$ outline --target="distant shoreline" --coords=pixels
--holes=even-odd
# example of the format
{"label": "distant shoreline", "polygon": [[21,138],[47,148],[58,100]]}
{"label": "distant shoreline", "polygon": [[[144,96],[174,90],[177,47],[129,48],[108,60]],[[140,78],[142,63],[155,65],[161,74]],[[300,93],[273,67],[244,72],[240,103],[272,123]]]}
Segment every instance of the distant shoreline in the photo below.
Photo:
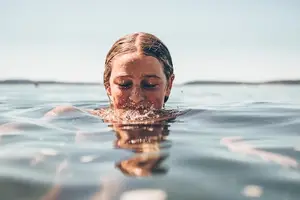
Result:
{"label": "distant shoreline", "polygon": [[[300,79],[298,80],[277,80],[269,81],[253,82],[233,81],[203,81],[199,80],[186,82],[178,85],[300,85]],[[24,84],[28,84],[37,86],[42,85],[103,85],[102,83],[98,82],[74,82],[54,81],[35,81],[23,79],[9,79],[7,80],[0,80],[0,85],[3,84],[9,84],[13,85]]]}
{"label": "distant shoreline", "polygon": [[0,84],[14,84],[12,85],[24,84],[37,85],[35,86],[42,85],[103,85],[99,82],[73,82],[55,81],[34,81],[30,80],[14,79],[7,79],[9,80],[4,80],[0,81]]}
{"label": "distant shoreline", "polygon": [[270,81],[252,82],[234,81],[190,81],[182,84],[185,85],[300,85],[300,79],[298,80],[276,80]]}

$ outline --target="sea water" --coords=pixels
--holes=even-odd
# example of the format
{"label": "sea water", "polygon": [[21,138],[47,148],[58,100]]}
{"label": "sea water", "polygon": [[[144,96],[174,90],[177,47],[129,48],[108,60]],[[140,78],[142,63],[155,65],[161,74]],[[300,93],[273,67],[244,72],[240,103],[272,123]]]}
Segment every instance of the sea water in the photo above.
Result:
{"label": "sea water", "polygon": [[204,85],[182,86],[178,85],[174,87],[166,108],[190,111],[174,120],[155,126],[114,126],[84,112],[60,116],[50,121],[42,119],[44,114],[58,105],[72,105],[82,109],[90,109],[108,106],[108,98],[102,86],[39,85],[37,88],[32,85],[0,85],[0,124],[14,123],[20,125],[19,129],[9,131],[2,129],[0,133],[0,199],[12,200],[17,199],[125,199],[222,200],[262,199],[267,200],[300,200],[300,87],[284,85],[236,86],[212,86]]}

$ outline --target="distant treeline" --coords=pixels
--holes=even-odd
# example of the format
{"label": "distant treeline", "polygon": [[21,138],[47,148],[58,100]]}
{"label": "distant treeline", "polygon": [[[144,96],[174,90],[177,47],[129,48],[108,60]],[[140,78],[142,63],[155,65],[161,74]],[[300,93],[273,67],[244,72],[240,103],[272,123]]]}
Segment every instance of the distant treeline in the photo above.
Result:
{"label": "distant treeline", "polygon": [[184,83],[183,85],[296,85],[300,84],[300,80],[276,80],[272,81],[256,82],[248,82],[230,81],[192,81]]}
{"label": "distant treeline", "polygon": [[72,85],[99,85],[102,83],[90,82],[68,82],[52,81],[39,81],[25,80],[20,79],[16,80],[6,80],[0,81],[0,84],[31,84],[35,85],[48,84],[55,84]]}
{"label": "distant treeline", "polygon": [[[279,80],[260,82],[249,82],[229,81],[192,81],[181,84],[184,85],[299,85],[300,83],[300,79],[298,80]],[[102,83],[100,82],[70,82],[50,81],[36,81],[28,80],[16,79],[13,79],[9,80],[4,80],[0,81],[0,84],[31,84],[37,86],[37,85],[48,84],[53,84],[72,85],[102,85]]]}

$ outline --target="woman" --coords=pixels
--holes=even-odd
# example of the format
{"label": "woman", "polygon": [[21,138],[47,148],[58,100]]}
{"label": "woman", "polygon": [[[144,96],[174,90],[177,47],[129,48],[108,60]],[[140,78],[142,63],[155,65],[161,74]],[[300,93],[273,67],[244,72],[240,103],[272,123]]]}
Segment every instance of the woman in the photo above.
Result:
{"label": "woman", "polygon": [[[140,32],[126,35],[115,42],[107,54],[105,62],[105,69],[103,78],[103,82],[109,99],[110,104],[109,108],[100,108],[93,110],[84,110],[71,106],[59,106],[46,113],[43,119],[50,120],[56,116],[72,112],[87,112],[90,114],[101,117],[104,121],[124,123],[152,123],[172,119],[183,113],[176,111],[167,111],[162,109],[170,96],[173,82],[175,77],[174,74],[172,58],[168,49],[160,39],[149,33]],[[0,126],[1,133],[19,130],[22,124],[11,123]]]}
{"label": "woman", "polygon": [[[103,79],[104,84],[110,103],[110,108],[102,109],[88,110],[89,113],[99,116],[108,121],[122,121],[146,119],[155,118],[164,119],[169,118],[160,111],[164,106],[170,95],[174,78],[173,62],[169,51],[162,41],[155,36],[149,33],[139,32],[126,35],[115,42],[107,54],[105,62],[105,69]],[[70,106],[59,106],[47,113],[45,117],[49,118],[67,112],[78,110],[77,108]]]}

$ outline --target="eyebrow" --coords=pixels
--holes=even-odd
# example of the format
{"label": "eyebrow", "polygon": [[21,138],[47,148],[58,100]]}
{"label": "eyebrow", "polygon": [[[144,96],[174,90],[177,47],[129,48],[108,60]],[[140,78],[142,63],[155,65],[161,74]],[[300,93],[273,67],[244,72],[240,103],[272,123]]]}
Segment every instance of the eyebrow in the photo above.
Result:
{"label": "eyebrow", "polygon": [[[154,74],[144,74],[146,75],[142,75],[142,77],[147,78],[155,78],[160,79],[162,78]],[[131,75],[121,75],[116,77],[117,78],[130,77],[130,78],[134,77]]]}
{"label": "eyebrow", "polygon": [[150,78],[156,78],[160,79],[162,78],[154,74],[145,74],[147,75],[143,75],[143,77]]}
{"label": "eyebrow", "polygon": [[130,77],[132,78],[134,76],[128,75],[120,75],[115,78],[117,78]]}

